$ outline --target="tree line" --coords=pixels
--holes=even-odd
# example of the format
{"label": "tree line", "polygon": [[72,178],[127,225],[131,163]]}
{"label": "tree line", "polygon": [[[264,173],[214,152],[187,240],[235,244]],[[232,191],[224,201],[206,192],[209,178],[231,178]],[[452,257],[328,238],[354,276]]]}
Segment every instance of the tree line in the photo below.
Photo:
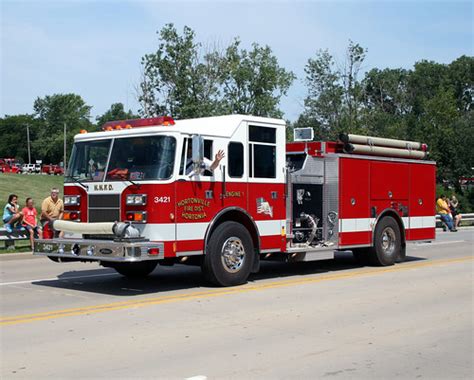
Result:
{"label": "tree line", "polygon": [[32,114],[6,116],[0,119],[0,156],[16,157],[23,160],[27,160],[26,125],[29,125],[33,158],[41,158],[46,162],[62,162],[63,148],[63,127],[67,125],[67,143],[70,148],[73,136],[82,129],[96,130],[106,121],[138,117],[149,117],[167,114],[179,119],[238,113],[269,117],[284,117],[279,103],[296,80],[303,80],[307,91],[301,113],[297,120],[288,124],[288,138],[292,139],[292,130],[296,127],[310,127],[314,129],[316,139],[336,139],[340,131],[424,142],[429,145],[431,158],[438,162],[438,179],[457,187],[460,176],[471,177],[474,160],[473,96],[474,92],[474,57],[462,56],[447,65],[425,60],[414,63],[413,69],[393,68],[376,68],[366,71],[364,65],[369,51],[357,43],[349,41],[344,57],[335,57],[327,50],[320,50],[304,64],[304,78],[297,78],[295,74],[281,65],[270,47],[255,43],[247,50],[237,37],[226,46],[198,43],[194,30],[188,27],[179,32],[172,23],[159,30],[157,49],[141,58],[141,75],[136,90],[139,109],[133,112],[120,103],[114,104],[102,115],[91,121],[91,107],[78,94],[53,94],[35,100]]}

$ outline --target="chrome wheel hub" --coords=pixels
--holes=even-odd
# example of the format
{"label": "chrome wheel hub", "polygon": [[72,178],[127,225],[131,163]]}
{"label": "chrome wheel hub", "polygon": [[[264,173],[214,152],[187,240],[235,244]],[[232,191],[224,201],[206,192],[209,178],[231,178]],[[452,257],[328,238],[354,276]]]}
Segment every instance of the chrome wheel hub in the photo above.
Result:
{"label": "chrome wheel hub", "polygon": [[396,236],[394,231],[391,227],[387,227],[383,230],[382,235],[382,244],[381,244],[384,254],[389,255],[390,255],[394,252],[396,243]]}
{"label": "chrome wheel hub", "polygon": [[221,258],[223,266],[226,271],[230,273],[235,273],[239,271],[242,266],[245,259],[245,250],[242,242],[239,238],[235,237],[229,237],[224,243],[222,247],[221,254]]}

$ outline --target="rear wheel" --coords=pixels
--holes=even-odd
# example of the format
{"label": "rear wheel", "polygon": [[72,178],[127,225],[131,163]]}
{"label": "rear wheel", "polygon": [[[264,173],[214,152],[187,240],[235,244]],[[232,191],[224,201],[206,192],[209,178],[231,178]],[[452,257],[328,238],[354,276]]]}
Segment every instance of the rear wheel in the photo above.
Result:
{"label": "rear wheel", "polygon": [[379,221],[375,229],[374,246],[369,251],[369,258],[372,264],[382,266],[386,266],[393,265],[400,256],[401,254],[401,233],[398,224],[393,217],[388,216]]}
{"label": "rear wheel", "polygon": [[114,263],[109,266],[114,269],[120,274],[126,277],[131,278],[139,278],[144,277],[150,274],[156,267],[158,263],[155,261],[142,261],[144,262],[128,263]]}
{"label": "rear wheel", "polygon": [[245,283],[250,273],[255,254],[252,239],[247,229],[239,223],[229,221],[223,223],[216,228],[210,237],[206,248],[206,252],[202,267],[203,274],[208,281],[220,286],[233,286]]}

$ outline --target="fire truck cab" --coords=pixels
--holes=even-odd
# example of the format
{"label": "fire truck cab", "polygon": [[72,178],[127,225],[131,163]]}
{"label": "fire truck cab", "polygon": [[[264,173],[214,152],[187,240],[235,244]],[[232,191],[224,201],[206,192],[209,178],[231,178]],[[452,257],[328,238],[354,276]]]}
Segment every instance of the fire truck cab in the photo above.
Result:
{"label": "fire truck cab", "polygon": [[[129,277],[145,276],[153,271],[157,264],[170,265],[177,263],[201,265],[205,277],[216,285],[229,286],[244,283],[251,272],[259,271],[260,260],[308,261],[333,258],[335,250],[352,250],[358,259],[379,265],[391,265],[404,259],[407,240],[429,240],[435,238],[435,163],[421,159],[427,156],[418,143],[372,138],[365,146],[357,135],[342,136],[339,142],[310,142],[286,143],[286,125],[283,120],[240,115],[231,115],[176,121],[168,117],[108,122],[100,132],[77,134],[65,179],[64,192],[65,211],[63,219],[50,223],[51,238],[35,241],[34,254],[47,256],[55,261],[74,261],[97,262]],[[222,149],[226,156],[217,163],[215,154]]]}

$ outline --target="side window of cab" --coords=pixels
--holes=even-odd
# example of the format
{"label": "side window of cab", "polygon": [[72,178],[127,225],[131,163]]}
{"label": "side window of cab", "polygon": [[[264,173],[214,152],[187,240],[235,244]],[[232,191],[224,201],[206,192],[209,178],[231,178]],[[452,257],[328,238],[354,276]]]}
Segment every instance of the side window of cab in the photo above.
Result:
{"label": "side window of cab", "polygon": [[[180,166],[179,175],[184,175],[188,176],[192,173],[193,169],[192,152],[192,138],[185,138],[183,141],[183,146],[182,150]],[[212,162],[213,156],[213,140],[204,139],[204,160]],[[211,176],[214,174],[208,170],[204,170],[201,174],[201,176]]]}
{"label": "side window of cab", "polygon": [[244,170],[244,147],[242,143],[238,142],[230,142],[228,145],[228,171],[229,177],[234,178],[242,178]]}
{"label": "side window of cab", "polygon": [[276,178],[276,128],[249,125],[249,177],[258,178]]}

